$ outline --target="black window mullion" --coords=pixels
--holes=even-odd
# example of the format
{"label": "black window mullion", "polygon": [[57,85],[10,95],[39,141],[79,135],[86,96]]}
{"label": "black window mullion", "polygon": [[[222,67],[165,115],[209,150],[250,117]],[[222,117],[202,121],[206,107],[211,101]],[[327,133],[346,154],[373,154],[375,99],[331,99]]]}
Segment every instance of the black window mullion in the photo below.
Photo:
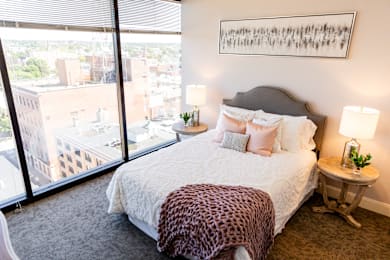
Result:
{"label": "black window mullion", "polygon": [[33,196],[30,179],[28,172],[28,169],[26,159],[23,148],[23,141],[21,135],[16,111],[12,93],[12,90],[8,74],[5,57],[3,50],[1,39],[0,40],[0,68],[3,84],[5,94],[8,106],[9,113],[16,145],[16,149],[18,154],[20,166],[24,181],[26,194],[28,198],[32,198]]}
{"label": "black window mullion", "polygon": [[122,58],[121,51],[120,30],[119,21],[118,0],[112,0],[112,16],[114,20],[114,26],[113,37],[114,47],[113,45],[116,67],[116,76],[117,90],[118,108],[120,125],[120,129],[122,145],[122,154],[124,161],[129,161],[128,147],[127,130],[125,104],[125,99],[123,77]]}

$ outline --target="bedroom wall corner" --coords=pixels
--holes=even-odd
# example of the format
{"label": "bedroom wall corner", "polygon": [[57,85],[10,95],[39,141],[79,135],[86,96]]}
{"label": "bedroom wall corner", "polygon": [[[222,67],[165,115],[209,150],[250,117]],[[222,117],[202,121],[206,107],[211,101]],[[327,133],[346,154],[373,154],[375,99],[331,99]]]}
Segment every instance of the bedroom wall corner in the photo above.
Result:
{"label": "bedroom wall corner", "polygon": [[[209,128],[214,127],[222,98],[230,98],[238,91],[246,91],[256,86],[263,85],[275,86],[287,89],[294,96],[309,103],[313,111],[328,116],[327,124],[321,156],[341,155],[346,138],[337,133],[343,105],[362,105],[379,109],[381,113],[374,140],[360,140],[363,154],[369,152],[373,154],[373,165],[378,168],[381,174],[380,178],[366,193],[367,199],[378,201],[386,205],[390,205],[390,173],[389,169],[390,153],[390,72],[390,34],[388,33],[390,21],[390,1],[386,0],[367,1],[363,0],[337,0],[321,1],[303,0],[289,1],[277,0],[273,1],[259,0],[228,1],[218,0],[210,1],[204,0],[182,0],[182,64],[183,86],[190,84],[204,84],[208,86],[208,104],[201,108],[201,120],[209,124]],[[235,19],[346,12],[344,11],[357,11],[357,15],[348,59],[293,57],[259,56],[218,55],[219,20],[224,19]],[[183,102],[183,108],[188,109]]]}

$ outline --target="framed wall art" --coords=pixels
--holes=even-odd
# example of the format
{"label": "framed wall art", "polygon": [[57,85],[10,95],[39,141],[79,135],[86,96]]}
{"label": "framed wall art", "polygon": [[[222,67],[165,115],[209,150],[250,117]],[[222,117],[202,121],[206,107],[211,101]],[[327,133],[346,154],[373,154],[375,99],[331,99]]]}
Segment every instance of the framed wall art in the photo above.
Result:
{"label": "framed wall art", "polygon": [[219,54],[258,55],[295,56],[322,57],[347,58],[355,20],[356,12],[349,13],[325,14],[301,16],[279,17],[271,17],[255,19],[229,20],[220,20]]}

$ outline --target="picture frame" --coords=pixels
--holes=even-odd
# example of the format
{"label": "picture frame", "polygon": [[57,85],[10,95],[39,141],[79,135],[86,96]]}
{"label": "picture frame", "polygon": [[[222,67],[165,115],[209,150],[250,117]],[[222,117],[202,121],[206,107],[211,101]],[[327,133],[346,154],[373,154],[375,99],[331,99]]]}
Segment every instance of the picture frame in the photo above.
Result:
{"label": "picture frame", "polygon": [[220,20],[219,43],[219,54],[252,55],[289,56],[312,57],[343,58],[347,58],[355,22],[356,12],[346,12],[342,13],[324,14],[270,17],[251,19],[229,20]]}

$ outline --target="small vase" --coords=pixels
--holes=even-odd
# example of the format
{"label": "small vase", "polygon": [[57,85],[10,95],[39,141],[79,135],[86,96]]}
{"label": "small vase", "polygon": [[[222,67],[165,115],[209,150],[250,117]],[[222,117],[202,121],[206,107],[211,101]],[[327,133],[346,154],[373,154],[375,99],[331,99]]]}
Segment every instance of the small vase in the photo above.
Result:
{"label": "small vase", "polygon": [[190,119],[187,121],[182,120],[184,121],[184,127],[192,127],[193,125],[193,120]]}
{"label": "small vase", "polygon": [[357,176],[360,176],[361,174],[361,168],[359,167],[354,167],[353,170],[353,174]]}

